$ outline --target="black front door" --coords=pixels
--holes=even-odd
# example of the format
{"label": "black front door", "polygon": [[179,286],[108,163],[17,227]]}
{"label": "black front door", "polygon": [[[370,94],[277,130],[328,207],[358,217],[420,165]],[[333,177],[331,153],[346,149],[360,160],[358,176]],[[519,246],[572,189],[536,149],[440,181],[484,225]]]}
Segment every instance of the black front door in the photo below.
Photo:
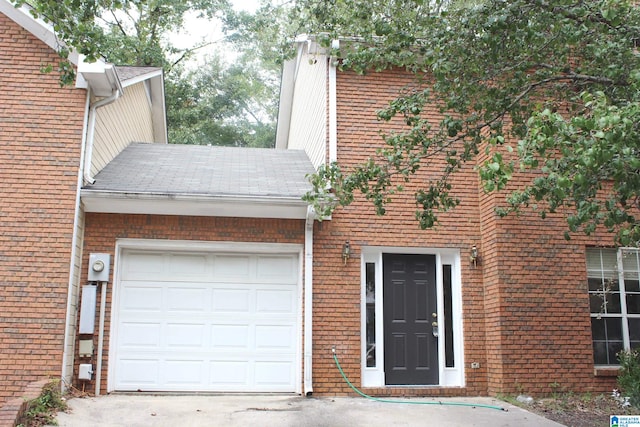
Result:
{"label": "black front door", "polygon": [[437,338],[434,333],[434,324],[437,320],[436,289],[436,255],[383,254],[384,365],[385,373],[385,381],[387,385],[432,385],[439,384]]}

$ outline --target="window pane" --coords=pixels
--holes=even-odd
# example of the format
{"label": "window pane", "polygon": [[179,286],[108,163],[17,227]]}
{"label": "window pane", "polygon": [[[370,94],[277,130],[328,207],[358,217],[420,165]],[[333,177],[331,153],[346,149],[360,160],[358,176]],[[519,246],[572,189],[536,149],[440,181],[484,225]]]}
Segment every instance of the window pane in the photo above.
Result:
{"label": "window pane", "polygon": [[595,314],[600,313],[604,313],[604,306],[603,304],[604,300],[602,294],[592,293],[590,295],[590,309],[591,313]]}
{"label": "window pane", "polygon": [[630,249],[626,249],[622,251],[623,267],[626,277],[627,275],[631,279],[638,279],[640,270],[640,255],[638,250]]}
{"label": "window pane", "polygon": [[598,278],[588,278],[589,291],[602,291],[603,287],[603,281],[601,278],[597,277]]}
{"label": "window pane", "polygon": [[605,323],[604,319],[591,318],[592,331],[593,341],[602,340],[602,341],[606,340]]}
{"label": "window pane", "polygon": [[[589,291],[592,328],[594,355],[594,362],[600,364],[618,364],[617,353],[623,349],[626,341],[631,348],[637,347],[640,342],[640,312],[640,251],[636,249],[620,249],[620,250],[588,248],[587,253],[587,271]],[[624,288],[618,281],[620,275],[624,278]],[[623,322],[627,322],[628,331],[622,328]],[[623,297],[625,304],[621,304]]]}
{"label": "window pane", "polygon": [[627,309],[627,313],[630,314],[640,314],[640,294],[627,294],[626,297]]}
{"label": "window pane", "polygon": [[376,341],[375,332],[375,263],[366,263],[365,267],[366,301],[366,367],[376,367],[376,362],[375,347]]}
{"label": "window pane", "polygon": [[609,359],[608,364],[619,364],[619,359],[618,361],[617,355],[622,349],[623,351],[623,344],[620,340],[620,342],[609,342],[608,345],[608,355]]}
{"label": "window pane", "polygon": [[589,273],[589,277],[598,277],[613,278],[618,268],[617,251],[614,249],[587,248],[587,270]]}
{"label": "window pane", "polygon": [[452,324],[453,320],[452,299],[452,269],[451,265],[443,265],[443,285],[445,320],[445,329],[444,333],[445,343],[445,367],[454,367],[455,363],[453,339],[453,331]]}
{"label": "window pane", "polygon": [[625,285],[625,291],[628,292],[640,292],[640,283],[638,280],[634,280],[630,279],[626,273],[625,271],[625,281],[624,279]]}
{"label": "window pane", "polygon": [[594,349],[594,363],[601,365],[608,364],[606,342],[598,342],[594,341],[593,345]]}
{"label": "window pane", "polygon": [[635,341],[640,341],[640,318],[634,318],[632,319],[628,319],[629,336],[630,340]]}
{"label": "window pane", "polygon": [[592,331],[593,337],[594,359],[594,364],[616,364],[618,363],[616,354],[623,348],[622,331],[622,318],[601,318],[603,319],[592,318]]}
{"label": "window pane", "polygon": [[606,336],[607,341],[622,341],[622,319],[618,318],[608,318],[605,319],[607,338]]}
{"label": "window pane", "polygon": [[605,300],[606,298],[605,305],[606,313],[621,313],[620,293],[613,292],[609,292],[605,294]]}
{"label": "window pane", "polygon": [[619,283],[616,276],[616,279],[614,280],[607,280],[605,283],[605,290],[610,291],[608,292],[614,291],[618,291],[620,290]]}

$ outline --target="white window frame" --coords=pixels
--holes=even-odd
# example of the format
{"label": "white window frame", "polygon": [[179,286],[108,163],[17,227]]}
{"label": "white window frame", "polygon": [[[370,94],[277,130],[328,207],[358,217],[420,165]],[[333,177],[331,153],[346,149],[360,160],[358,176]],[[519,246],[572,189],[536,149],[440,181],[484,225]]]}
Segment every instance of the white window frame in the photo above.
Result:
{"label": "white window frame", "polygon": [[[462,299],[460,255],[459,249],[437,248],[422,248],[363,246],[361,261],[361,359],[362,387],[386,387],[384,366],[383,286],[382,256],[386,253],[409,254],[428,254],[436,256],[437,313],[440,324],[444,325],[444,318],[443,265],[451,265],[452,285],[451,294],[452,302],[454,367],[446,367],[445,348],[445,333],[439,333],[438,341],[439,384],[435,385],[441,387],[461,387],[465,385],[464,368]],[[375,263],[375,313],[376,367],[366,367],[367,344],[366,339],[366,263]]]}
{"label": "white window frame", "polygon": [[[616,270],[619,287],[620,299],[620,313],[592,313],[590,308],[590,318],[622,318],[621,330],[622,328],[623,350],[630,350],[630,335],[628,319],[631,318],[640,319],[640,314],[629,314],[627,308],[625,282],[623,263],[625,252],[629,252],[640,255],[640,249],[623,247],[624,248],[587,248],[587,251],[592,250],[598,250],[600,255],[602,250],[616,251]],[[617,366],[617,364],[594,364],[596,368],[603,368]],[[599,271],[601,275],[605,270],[601,263]],[[587,265],[587,278],[595,278],[589,275],[590,271]]]}

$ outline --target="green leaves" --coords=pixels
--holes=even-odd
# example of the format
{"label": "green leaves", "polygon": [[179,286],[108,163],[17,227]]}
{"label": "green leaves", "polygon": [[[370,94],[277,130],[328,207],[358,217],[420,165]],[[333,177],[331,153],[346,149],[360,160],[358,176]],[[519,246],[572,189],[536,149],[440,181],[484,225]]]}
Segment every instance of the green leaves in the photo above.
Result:
{"label": "green leaves", "polygon": [[[425,183],[416,194],[417,217],[424,228],[437,224],[437,214],[457,206],[449,185],[450,177],[468,161],[476,166],[485,191],[507,191],[507,207],[498,213],[505,214],[534,205],[541,216],[562,210],[567,218],[568,234],[581,230],[589,235],[601,226],[615,233],[617,244],[639,246],[640,210],[640,60],[631,43],[640,33],[640,9],[623,0],[600,0],[589,2],[530,0],[438,3],[425,2],[410,8],[405,0],[379,1],[344,0],[323,8],[317,0],[302,1],[307,32],[327,31],[327,39],[355,35],[362,41],[346,53],[343,65],[361,72],[397,66],[412,71],[421,90],[402,93],[377,115],[384,121],[401,118],[406,128],[382,134],[385,146],[359,170],[341,176],[342,182],[358,182],[343,192],[360,191],[381,211],[391,191],[395,176],[407,181],[424,166],[441,167],[441,176]],[[426,120],[425,106],[438,105],[443,118],[437,123]],[[508,190],[515,175],[529,177],[527,186],[516,191]],[[486,147],[486,159],[478,161],[479,147]],[[352,198],[339,196],[336,203],[349,203]],[[334,184],[329,175],[325,185]]]}

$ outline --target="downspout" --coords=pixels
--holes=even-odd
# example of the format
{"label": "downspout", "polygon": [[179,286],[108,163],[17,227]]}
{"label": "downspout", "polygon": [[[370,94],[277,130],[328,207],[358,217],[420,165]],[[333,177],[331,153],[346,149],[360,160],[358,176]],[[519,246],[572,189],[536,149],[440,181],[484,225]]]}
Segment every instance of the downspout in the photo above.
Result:
{"label": "downspout", "polygon": [[90,184],[94,184],[95,180],[91,175],[92,156],[95,133],[96,112],[98,108],[105,106],[117,100],[122,94],[121,89],[117,88],[113,90],[111,95],[96,102],[91,105],[89,113],[89,123],[86,149],[86,153],[84,165],[84,179]]}
{"label": "downspout", "polygon": [[[89,132],[87,139],[87,153],[85,158],[84,175],[85,180],[90,184],[95,183],[95,179],[91,176],[92,155],[95,133],[95,124],[98,108],[105,106],[114,102],[123,94],[119,86],[113,90],[111,95],[92,104],[90,111]],[[107,287],[107,281],[101,284],[101,301],[99,317],[98,345],[97,349],[96,368],[95,395],[99,397],[101,389],[101,381],[103,352],[104,332],[104,326],[106,305]]]}
{"label": "downspout", "polygon": [[[76,286],[75,279],[77,248],[79,241],[79,228],[81,211],[80,202],[80,195],[83,182],[83,168],[87,138],[88,119],[90,107],[90,100],[91,94],[87,89],[80,154],[80,160],[78,168],[73,227],[71,247],[67,303],[62,366],[62,390],[66,391],[68,383],[72,376],[71,374],[74,363],[73,357],[75,350],[75,329],[72,334],[71,328],[75,325],[76,311],[79,293],[73,299],[74,289]],[[67,358],[71,357],[71,372],[68,371]]]}
{"label": "downspout", "polygon": [[101,290],[101,298],[98,339],[97,357],[96,359],[95,396],[100,396],[101,386],[102,361],[103,357],[104,326],[106,306],[107,288],[108,282],[100,282]]}
{"label": "downspout", "polygon": [[[337,75],[336,58],[330,55],[329,60],[329,73],[328,77],[329,81],[329,130],[329,164],[337,161],[337,83]],[[332,49],[339,49],[339,40],[334,40],[332,43]]]}
{"label": "downspout", "polygon": [[305,254],[304,261],[304,392],[305,396],[310,396],[313,392],[312,367],[312,355],[313,337],[312,333],[313,311],[313,232],[314,222],[316,215],[314,208],[308,205],[307,211],[305,229],[305,245],[304,250]]}

